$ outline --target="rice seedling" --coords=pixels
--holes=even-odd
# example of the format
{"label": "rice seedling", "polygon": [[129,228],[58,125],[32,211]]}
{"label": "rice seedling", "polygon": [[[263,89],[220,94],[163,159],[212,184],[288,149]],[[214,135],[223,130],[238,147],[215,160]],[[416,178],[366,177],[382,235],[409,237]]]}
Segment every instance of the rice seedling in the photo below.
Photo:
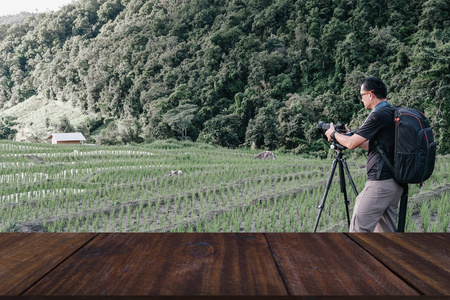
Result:
{"label": "rice seedling", "polygon": [[[280,153],[275,161],[253,160],[255,152],[247,149],[231,150],[171,141],[139,146],[107,147],[32,145],[0,141],[0,186],[2,193],[0,200],[0,231],[8,231],[17,224],[25,224],[29,221],[41,223],[43,231],[109,231],[113,232],[140,231],[221,231],[225,232],[244,231],[288,231],[307,232],[313,226],[317,211],[316,207],[323,194],[327,177],[330,170],[329,161],[308,159]],[[431,181],[421,190],[412,186],[410,190],[410,208],[417,207],[418,215],[408,211],[407,231],[414,231],[422,227],[429,231],[447,231],[449,224],[449,197],[445,192],[449,177],[448,173],[449,157],[439,157]],[[335,228],[345,217],[345,207],[336,181],[328,198],[319,231]],[[357,167],[358,163],[354,163],[350,172],[359,191],[366,181],[364,170]],[[430,216],[428,222],[425,208],[421,209],[422,195],[426,197]],[[353,191],[349,188],[350,210],[354,201]],[[168,175],[173,170],[183,170],[181,175]]]}
{"label": "rice seedling", "polygon": [[429,222],[430,224],[431,213],[429,208],[429,204],[427,202],[423,202],[421,206],[420,212],[421,212],[422,223],[424,232],[428,232]]}

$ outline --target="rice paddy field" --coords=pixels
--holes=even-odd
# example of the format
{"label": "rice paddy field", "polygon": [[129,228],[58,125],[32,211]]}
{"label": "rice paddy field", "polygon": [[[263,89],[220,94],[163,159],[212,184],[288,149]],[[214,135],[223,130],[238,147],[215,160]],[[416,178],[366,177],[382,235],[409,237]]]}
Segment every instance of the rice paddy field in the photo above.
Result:
{"label": "rice paddy field", "polygon": [[[318,210],[332,166],[333,156],[328,159],[310,159],[290,154],[276,153],[276,160],[253,159],[260,151],[245,149],[229,149],[212,147],[208,145],[168,140],[146,145],[113,146],[31,144],[6,141],[0,141],[0,232],[313,232]],[[448,232],[450,228],[450,194],[449,171],[450,156],[440,156],[437,160],[434,173],[421,190],[411,184],[405,232]],[[318,232],[344,232],[348,230],[343,194],[340,190],[339,177],[336,172],[321,216]],[[346,159],[358,192],[362,189],[366,180],[365,158]],[[346,176],[350,215],[354,204],[355,195]]]}

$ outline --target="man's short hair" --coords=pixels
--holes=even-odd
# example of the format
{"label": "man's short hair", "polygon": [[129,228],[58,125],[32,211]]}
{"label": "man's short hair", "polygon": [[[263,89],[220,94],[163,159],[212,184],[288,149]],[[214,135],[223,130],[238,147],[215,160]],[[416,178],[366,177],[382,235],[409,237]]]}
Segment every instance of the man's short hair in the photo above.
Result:
{"label": "man's short hair", "polygon": [[371,76],[364,78],[361,83],[361,86],[363,86],[363,90],[368,91],[374,90],[373,91],[373,95],[374,93],[376,97],[380,99],[386,99],[387,95],[387,88],[383,81],[379,78],[374,76]]}

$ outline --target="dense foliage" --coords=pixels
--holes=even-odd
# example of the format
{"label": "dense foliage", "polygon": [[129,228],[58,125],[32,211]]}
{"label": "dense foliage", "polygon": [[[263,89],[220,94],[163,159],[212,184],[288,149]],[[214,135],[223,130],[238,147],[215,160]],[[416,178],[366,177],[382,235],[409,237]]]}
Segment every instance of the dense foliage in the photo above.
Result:
{"label": "dense foliage", "polygon": [[180,136],[228,147],[244,145],[270,149],[292,149],[297,152],[314,151],[324,148],[324,141],[316,135],[315,128],[318,120],[348,122],[357,128],[367,115],[359,98],[359,83],[365,75],[374,75],[383,78],[388,85],[390,101],[394,104],[411,106],[425,111],[435,129],[440,153],[450,153],[450,140],[445,133],[450,124],[450,65],[450,3],[446,0],[277,0],[79,0],[55,13],[39,14],[20,25],[0,25],[0,109],[14,105],[36,94],[73,103],[109,122],[98,138],[102,143],[139,142]]}
{"label": "dense foliage", "polygon": [[10,15],[0,16],[0,24],[21,24],[25,22],[30,16],[35,16],[36,14],[37,13],[24,12],[20,12],[20,13],[12,15]]}

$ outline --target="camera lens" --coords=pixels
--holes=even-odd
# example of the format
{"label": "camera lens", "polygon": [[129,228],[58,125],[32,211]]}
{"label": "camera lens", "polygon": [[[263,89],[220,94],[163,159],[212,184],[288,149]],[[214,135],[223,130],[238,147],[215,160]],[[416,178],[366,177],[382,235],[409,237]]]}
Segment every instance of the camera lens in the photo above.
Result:
{"label": "camera lens", "polygon": [[330,124],[328,123],[322,122],[324,121],[319,121],[318,124],[317,128],[320,133],[324,133],[330,128]]}

